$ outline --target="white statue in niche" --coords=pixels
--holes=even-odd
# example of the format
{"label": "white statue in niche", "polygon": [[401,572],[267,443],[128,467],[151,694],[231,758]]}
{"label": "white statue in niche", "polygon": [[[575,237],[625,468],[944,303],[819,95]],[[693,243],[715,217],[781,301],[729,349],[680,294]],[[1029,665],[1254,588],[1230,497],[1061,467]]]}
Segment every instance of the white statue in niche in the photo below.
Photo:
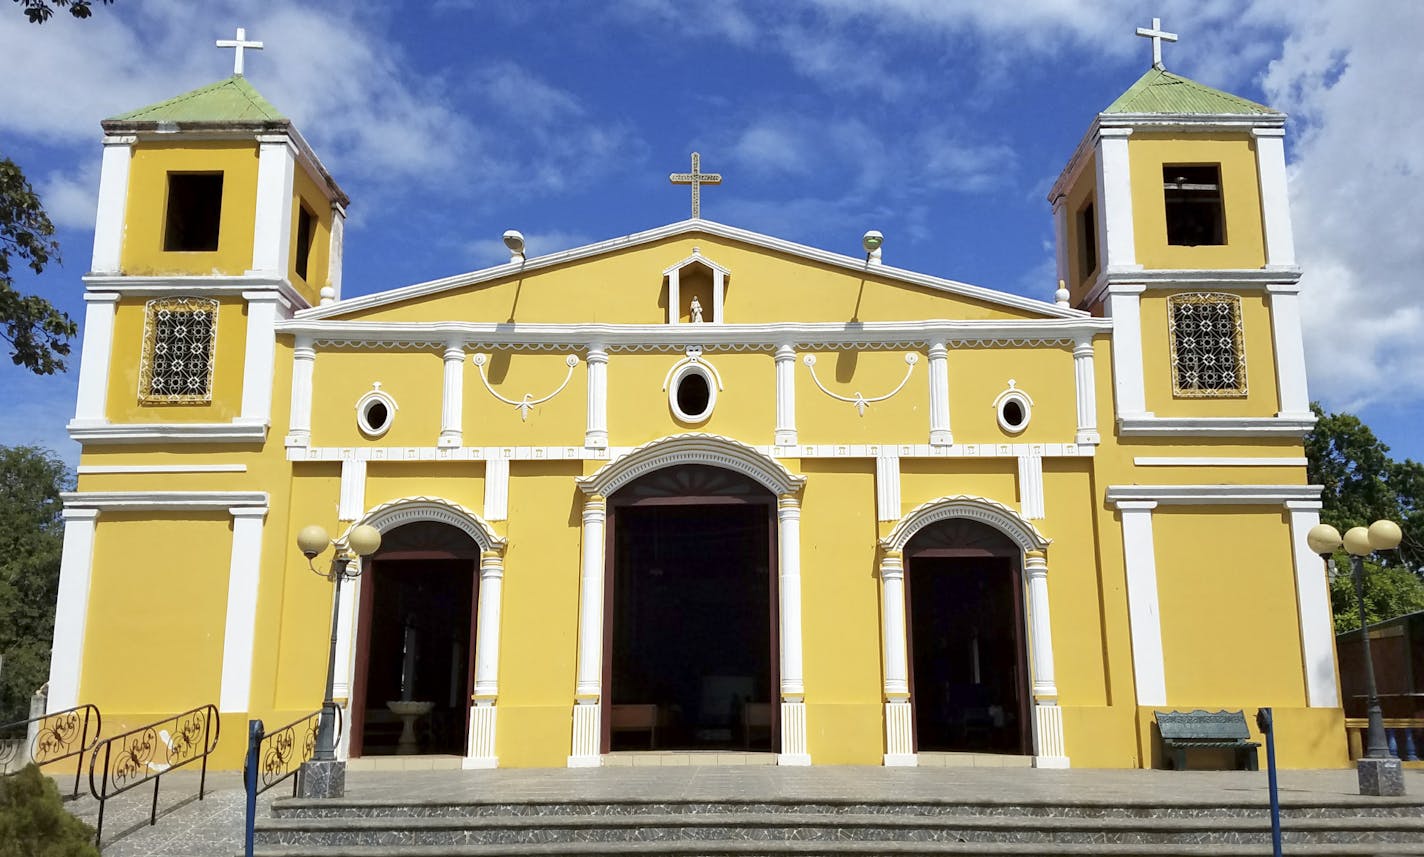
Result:
{"label": "white statue in niche", "polygon": [[690,306],[690,315],[691,323],[703,323],[703,314],[700,302],[696,296],[692,296]]}

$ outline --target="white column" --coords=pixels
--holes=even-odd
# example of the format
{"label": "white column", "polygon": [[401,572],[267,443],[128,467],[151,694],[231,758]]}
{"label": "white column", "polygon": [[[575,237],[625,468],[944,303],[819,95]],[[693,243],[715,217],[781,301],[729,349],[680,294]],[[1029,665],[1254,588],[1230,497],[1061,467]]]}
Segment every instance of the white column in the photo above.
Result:
{"label": "white column", "polygon": [[85,292],[84,299],[86,307],[75,417],[76,424],[97,424],[107,422],[106,406],[112,350],[116,307],[121,295],[107,292]]}
{"label": "white column", "polygon": [[121,274],[121,259],[132,150],[136,136],[106,136],[103,141],[103,147],[92,259],[90,269],[93,274]]}
{"label": "white column", "polygon": [[1032,687],[1034,702],[1035,767],[1043,768],[1069,768],[1055,676],[1047,576],[1048,569],[1046,555],[1041,551],[1025,552],[1024,567],[1026,581]]}
{"label": "white column", "polygon": [[441,429],[437,446],[442,447],[459,447],[463,444],[462,427],[463,422],[462,411],[463,401],[465,352],[462,341],[455,338],[446,343],[443,355],[443,383]]}
{"label": "white column", "polygon": [[668,273],[668,324],[680,324],[680,269],[675,269]]}
{"label": "white column", "polygon": [[288,278],[290,264],[292,217],[294,203],[294,181],[295,161],[293,147],[285,134],[259,136],[259,154],[252,262],[251,273],[278,278]]}
{"label": "white column", "polygon": [[367,468],[367,460],[358,458],[342,459],[339,497],[338,520],[342,522],[353,522],[361,518],[365,510],[365,495]]}
{"label": "white column", "polygon": [[1138,706],[1161,706],[1167,704],[1164,661],[1152,520],[1152,511],[1157,505],[1156,501],[1119,501],[1114,502],[1121,516],[1136,697]]}
{"label": "white column", "polygon": [[803,671],[801,583],[800,578],[800,507],[798,498],[790,494],[779,497],[778,505],[780,672],[782,746],[777,762],[782,765],[810,765],[807,739]]}
{"label": "white column", "polygon": [[65,522],[64,540],[56,604],[47,711],[52,712],[78,706],[89,595],[91,583],[96,524],[99,514],[98,509],[66,508],[62,512]]}
{"label": "white column", "polygon": [[344,231],[345,209],[338,203],[332,203],[327,283],[332,293],[332,300],[337,301],[341,300],[343,277]]}
{"label": "white column", "polygon": [[1146,289],[1142,284],[1115,284],[1109,288],[1106,309],[1113,322],[1112,354],[1117,416],[1124,418],[1153,416],[1146,410],[1142,342],[1140,296]]}
{"label": "white column", "polygon": [[952,444],[952,439],[949,397],[949,375],[947,365],[947,347],[943,341],[931,342],[928,352],[928,369],[930,406],[930,444],[939,446]]}
{"label": "white column", "polygon": [[1067,199],[1065,195],[1061,195],[1053,199],[1052,204],[1055,237],[1057,281],[1065,283],[1070,282],[1069,264]]}
{"label": "white column", "polygon": [[774,442],[778,446],[792,446],[798,443],[796,420],[795,384],[795,350],[792,345],[784,344],[776,349],[774,357],[776,386],[776,421]]}
{"label": "white column", "polygon": [[484,515],[486,521],[501,521],[508,519],[508,495],[510,476],[510,460],[502,457],[493,457],[486,460],[485,473]]}
{"label": "white column", "polygon": [[1320,556],[1311,551],[1306,537],[1310,529],[1319,523],[1320,501],[1285,501],[1289,513],[1295,577],[1308,705],[1312,707],[1337,708],[1340,702],[1334,647],[1334,629],[1328,582],[1325,564]]}
{"label": "white column", "polygon": [[463,768],[497,768],[495,749],[496,704],[498,693],[498,677],[503,567],[503,556],[498,550],[481,552],[476,632],[475,679],[470,722],[469,748]]}
{"label": "white column", "polygon": [[247,321],[241,414],[236,422],[267,426],[270,422],[275,361],[275,325],[280,312],[282,300],[276,290],[245,291],[241,294],[247,303]]}
{"label": "white column", "polygon": [[608,447],[607,410],[607,375],[608,353],[602,345],[590,345],[587,356],[587,418],[585,440],[585,447],[601,449]]}
{"label": "white column", "polygon": [[886,766],[913,766],[918,763],[913,747],[912,722],[908,680],[908,648],[906,628],[906,609],[903,556],[901,552],[892,550],[884,552],[879,567],[881,583],[882,635],[886,729],[886,750],[883,761]]}
{"label": "white column", "polygon": [[1253,128],[1265,238],[1266,268],[1293,268],[1296,264],[1288,192],[1284,148],[1284,127],[1270,128]]}
{"label": "white column", "polygon": [[1046,517],[1043,478],[1042,455],[1026,454],[1018,457],[1017,462],[1018,487],[1022,515],[1029,520],[1040,520]]}
{"label": "white column", "polygon": [[1096,154],[1097,198],[1097,217],[1103,242],[1101,267],[1106,271],[1136,269],[1134,228],[1128,138],[1133,130],[1128,128],[1105,128],[1100,130]]}
{"label": "white column", "polygon": [[725,274],[721,271],[714,268],[712,272],[713,282],[713,313],[712,322],[717,323],[725,322]]}
{"label": "white column", "polygon": [[603,645],[603,617],[606,502],[602,496],[592,495],[585,500],[582,518],[582,557],[580,586],[579,631],[575,705],[573,711],[573,747],[568,762],[568,767],[592,767],[600,765],[601,733],[599,720]]}
{"label": "white column", "polygon": [[[360,602],[360,592],[365,578],[359,574],[355,580],[342,586],[337,607],[338,621],[336,652],[337,671],[333,683],[333,695],[336,700],[344,700],[343,705],[349,714],[349,700],[355,667],[354,635],[356,624],[356,607]],[[349,730],[344,730],[342,738],[343,747],[349,746]],[[370,570],[363,560],[357,560],[365,570]]]}
{"label": "white column", "polygon": [[878,521],[899,521],[901,506],[901,481],[900,458],[893,450],[888,451],[882,446],[882,453],[876,457],[876,497]]}
{"label": "white column", "polygon": [[289,433],[284,441],[287,447],[304,447],[310,445],[314,364],[316,354],[311,337],[303,335],[297,335],[294,343]]}
{"label": "white column", "polygon": [[267,507],[234,507],[229,510],[233,517],[233,537],[231,549],[219,706],[221,712],[246,712],[250,710],[250,695],[261,564],[262,534]]}
{"label": "white column", "polygon": [[1300,316],[1300,301],[1298,284],[1268,284],[1273,339],[1275,346],[1276,373],[1280,408],[1277,417],[1297,419],[1312,419]]}
{"label": "white column", "polygon": [[1080,445],[1095,445],[1101,442],[1097,424],[1097,410],[1094,357],[1095,351],[1091,335],[1076,339],[1073,351],[1076,389],[1077,417],[1077,430],[1074,442]]}

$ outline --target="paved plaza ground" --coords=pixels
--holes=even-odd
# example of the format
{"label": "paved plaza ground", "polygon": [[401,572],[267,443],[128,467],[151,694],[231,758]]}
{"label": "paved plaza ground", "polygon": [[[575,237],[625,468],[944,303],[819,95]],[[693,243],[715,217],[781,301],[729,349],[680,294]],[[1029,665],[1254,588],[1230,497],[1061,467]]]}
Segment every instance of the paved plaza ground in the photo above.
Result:
{"label": "paved plaza ground", "polygon": [[[590,769],[529,769],[470,771],[349,772],[348,798],[378,800],[498,801],[502,802],[630,799],[716,801],[746,799],[821,801],[851,798],[870,801],[939,802],[943,801],[1033,803],[1113,802],[1123,804],[1268,805],[1266,773],[1229,771],[1049,770],[1005,768],[727,767],[614,767]],[[237,773],[210,773],[206,799],[197,802],[198,774],[177,771],[163,778],[157,826],[146,826],[152,791],[145,786],[115,798],[106,811],[103,854],[109,857],[232,857],[241,853],[244,798],[240,777]],[[1282,803],[1351,803],[1360,801],[1354,769],[1280,772]],[[1407,800],[1424,805],[1424,770],[1406,770]],[[93,824],[98,804],[87,796],[67,804],[73,812]],[[259,798],[259,815],[267,816],[271,800],[291,794],[281,785]]]}

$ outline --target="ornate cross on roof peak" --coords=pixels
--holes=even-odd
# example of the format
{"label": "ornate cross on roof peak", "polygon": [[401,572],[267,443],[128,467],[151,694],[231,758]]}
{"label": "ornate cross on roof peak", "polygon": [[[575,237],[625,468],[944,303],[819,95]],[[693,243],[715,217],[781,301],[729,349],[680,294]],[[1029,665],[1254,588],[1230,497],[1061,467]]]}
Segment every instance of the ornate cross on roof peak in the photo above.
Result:
{"label": "ornate cross on roof peak", "polygon": [[700,184],[720,184],[722,180],[722,175],[714,173],[701,173],[700,168],[700,156],[699,152],[692,152],[691,157],[691,173],[674,173],[669,176],[671,182],[675,184],[690,184],[692,189],[691,216],[694,220],[700,218]]}
{"label": "ornate cross on roof peak", "polygon": [[236,31],[236,38],[232,40],[222,39],[216,41],[216,47],[235,48],[234,67],[234,75],[241,76],[244,72],[244,49],[262,50],[264,46],[262,42],[256,41],[247,41],[245,28],[238,27]]}
{"label": "ornate cross on roof peak", "polygon": [[1176,42],[1178,38],[1177,34],[1166,32],[1161,29],[1160,18],[1154,17],[1150,28],[1136,28],[1136,36],[1151,38],[1153,47],[1153,68],[1166,70],[1162,60],[1162,41]]}

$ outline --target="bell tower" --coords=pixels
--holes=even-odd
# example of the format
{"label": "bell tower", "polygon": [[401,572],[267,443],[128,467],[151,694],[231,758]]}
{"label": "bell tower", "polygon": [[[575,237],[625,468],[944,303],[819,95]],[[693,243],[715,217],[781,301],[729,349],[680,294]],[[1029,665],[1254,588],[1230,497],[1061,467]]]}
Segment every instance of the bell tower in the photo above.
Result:
{"label": "bell tower", "polygon": [[189,92],[105,120],[99,196],[91,270],[84,280],[87,306],[77,408],[69,433],[82,443],[141,443],[149,440],[263,443],[270,420],[276,321],[299,309],[340,297],[342,232],[347,198],[298,131],[244,76],[244,51],[262,48],[239,28],[236,39],[216,43],[235,50],[234,75]]}

